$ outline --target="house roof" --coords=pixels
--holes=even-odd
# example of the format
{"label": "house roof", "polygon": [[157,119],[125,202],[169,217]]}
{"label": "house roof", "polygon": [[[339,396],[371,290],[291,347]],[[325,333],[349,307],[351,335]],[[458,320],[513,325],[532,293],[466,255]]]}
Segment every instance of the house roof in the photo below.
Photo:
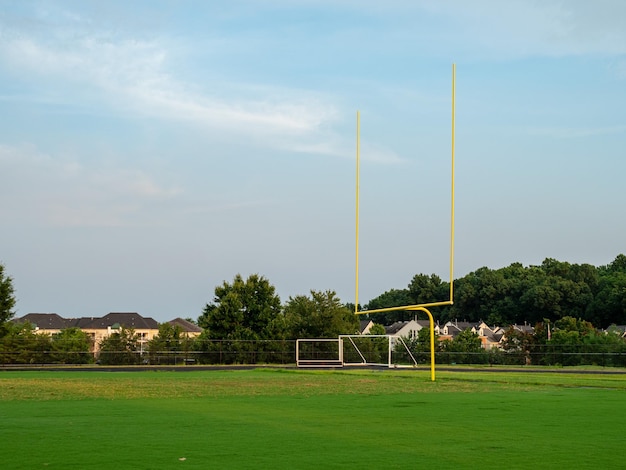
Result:
{"label": "house roof", "polygon": [[510,326],[519,331],[526,333],[533,334],[534,332],[534,327],[533,327],[529,325],[519,325],[515,324]]}
{"label": "house roof", "polygon": [[461,321],[463,322],[455,321],[450,321],[446,323],[446,326],[454,326],[460,330],[462,331],[466,329],[478,328],[480,324],[480,322],[471,322]]}
{"label": "house roof", "polygon": [[81,328],[92,329],[104,329],[115,326],[116,324],[126,328],[141,329],[158,329],[158,322],[150,317],[144,317],[135,312],[112,312],[101,318],[94,318],[86,322],[80,326]]}
{"label": "house roof", "polygon": [[39,329],[54,330],[58,330],[74,326],[71,319],[65,319],[55,313],[29,313],[20,318],[11,320],[15,323],[24,323],[29,322]]}
{"label": "house roof", "polygon": [[408,321],[398,321],[390,325],[385,327],[386,335],[395,335],[408,326],[410,326],[413,328],[409,328],[409,331],[418,331],[423,327],[414,320],[410,320]]}
{"label": "house roof", "polygon": [[360,320],[359,325],[359,332],[360,334],[364,334],[366,331],[367,329],[369,332],[369,329],[373,323],[372,320]]}
{"label": "house roof", "polygon": [[395,334],[399,331],[405,326],[407,322],[403,321],[398,321],[388,326],[385,326],[385,329],[386,333],[391,335]]}
{"label": "house roof", "polygon": [[197,325],[187,320],[186,320],[179,317],[174,319],[167,322],[173,326],[180,326],[184,332],[191,333],[202,333],[203,329]]}
{"label": "house roof", "polygon": [[451,325],[446,325],[447,336],[449,336],[452,338],[456,337],[462,330],[454,324],[449,324]]}

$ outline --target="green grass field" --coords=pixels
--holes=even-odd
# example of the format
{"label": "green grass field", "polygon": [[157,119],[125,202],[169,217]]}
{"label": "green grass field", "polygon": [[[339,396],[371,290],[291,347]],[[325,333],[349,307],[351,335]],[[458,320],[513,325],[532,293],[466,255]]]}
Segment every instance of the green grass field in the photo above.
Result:
{"label": "green grass field", "polygon": [[436,382],[431,382],[427,371],[397,370],[322,371],[260,369],[232,371],[154,372],[0,372],[0,460],[2,469],[64,469],[204,469],[421,468],[428,469],[463,468],[512,469],[549,468],[624,468],[623,446],[626,424],[622,414],[626,400],[626,375],[488,372],[438,372]]}

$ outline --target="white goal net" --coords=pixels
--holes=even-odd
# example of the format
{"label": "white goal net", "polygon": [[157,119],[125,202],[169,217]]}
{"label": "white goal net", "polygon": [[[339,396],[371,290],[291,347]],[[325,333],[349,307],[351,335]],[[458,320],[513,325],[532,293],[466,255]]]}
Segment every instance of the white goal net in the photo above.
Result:
{"label": "white goal net", "polygon": [[416,360],[402,337],[385,335],[341,335],[336,339],[297,339],[296,344],[296,362],[298,367],[334,367],[357,366],[402,367],[414,367],[418,365]]}

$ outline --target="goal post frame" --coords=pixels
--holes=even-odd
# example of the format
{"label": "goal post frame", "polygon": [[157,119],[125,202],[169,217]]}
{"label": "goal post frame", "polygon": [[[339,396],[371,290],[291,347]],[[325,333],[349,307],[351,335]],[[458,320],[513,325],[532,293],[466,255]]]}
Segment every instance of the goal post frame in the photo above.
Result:
{"label": "goal post frame", "polygon": [[[395,346],[394,342],[396,341],[403,346],[413,363],[413,365],[408,367],[417,367],[417,361],[404,340],[403,336],[393,335],[371,335],[353,334],[351,335],[339,335],[340,356],[343,366],[385,366],[390,368],[405,367],[397,364],[393,364],[393,359],[392,354]],[[384,338],[388,340],[387,363],[376,363],[368,362],[361,352],[359,348],[352,339],[355,338],[363,339],[378,338]],[[359,363],[346,363],[344,355],[344,343],[345,339],[348,339],[357,353],[363,361]]]}
{"label": "goal post frame", "polygon": [[355,301],[354,314],[358,315],[394,311],[422,311],[428,315],[430,323],[431,365],[431,380],[435,382],[435,359],[434,336],[434,320],[428,308],[432,307],[453,305],[454,289],[454,279],[453,275],[454,267],[455,212],[455,121],[456,71],[456,65],[452,63],[452,84],[451,135],[451,203],[450,226],[450,247],[449,268],[450,272],[449,293],[449,300],[420,304],[359,311],[359,210],[360,188],[360,114],[357,110],[356,179],[356,216],[355,220],[356,234],[355,243],[356,247],[355,260]]}
{"label": "goal post frame", "polygon": [[[302,338],[296,340],[296,348],[295,355],[297,368],[313,368],[317,367],[322,368],[336,367],[369,366],[378,366],[391,368],[416,367],[418,363],[403,337],[398,335],[377,335],[348,334],[340,335],[336,338]],[[368,339],[372,340],[377,338],[384,338],[387,342],[386,363],[380,362],[369,362],[359,347],[353,339]],[[304,343],[336,343],[337,347],[336,352],[336,358],[303,358],[301,354],[300,345]],[[408,355],[413,364],[411,365],[403,365],[393,362],[393,352],[397,344],[401,344]],[[346,362],[345,351],[344,344],[350,344],[355,352],[360,358],[362,362]]]}
{"label": "goal post frame", "polygon": [[[304,338],[300,339],[296,339],[296,349],[295,353],[296,365],[298,367],[343,367],[341,360],[341,344],[339,338]],[[333,342],[337,343],[337,359],[300,359],[300,344],[305,342],[322,342],[329,343]]]}

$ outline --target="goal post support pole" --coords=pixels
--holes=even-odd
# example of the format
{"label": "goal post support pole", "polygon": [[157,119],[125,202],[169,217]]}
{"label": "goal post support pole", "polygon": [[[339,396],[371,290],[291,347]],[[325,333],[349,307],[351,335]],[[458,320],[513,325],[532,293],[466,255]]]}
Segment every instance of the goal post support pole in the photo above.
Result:
{"label": "goal post support pole", "polygon": [[360,181],[360,112],[357,110],[356,117],[356,199],[355,197],[356,203],[355,229],[355,245],[356,249],[355,256],[355,302],[354,311],[357,315],[359,308],[359,233],[359,215]]}
{"label": "goal post support pole", "polygon": [[430,340],[431,369],[431,381],[435,381],[435,348],[434,325],[434,320],[433,316],[429,310],[423,307],[416,307],[410,310],[421,311],[425,312],[428,316],[429,320]]}

